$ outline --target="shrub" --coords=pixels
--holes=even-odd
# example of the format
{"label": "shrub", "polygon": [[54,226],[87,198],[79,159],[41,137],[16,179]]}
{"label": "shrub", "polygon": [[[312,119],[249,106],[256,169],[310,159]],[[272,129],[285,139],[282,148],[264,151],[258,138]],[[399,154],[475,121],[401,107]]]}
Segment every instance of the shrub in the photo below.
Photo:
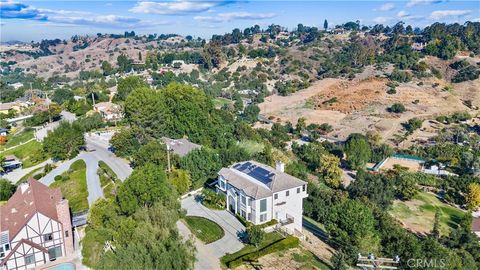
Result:
{"label": "shrub", "polygon": [[390,112],[397,113],[402,113],[406,111],[405,106],[401,103],[394,103],[389,109]]}
{"label": "shrub", "polygon": [[251,226],[246,229],[247,237],[247,242],[252,245],[255,245],[256,247],[263,241],[265,237],[265,233],[262,228],[261,228],[258,226]]}
{"label": "shrub", "polygon": [[391,80],[401,82],[407,82],[411,81],[412,77],[412,76],[409,72],[405,71],[401,71],[397,69],[393,69],[395,70],[391,73],[390,78]]}
{"label": "shrub", "polygon": [[62,175],[57,175],[54,177],[54,181],[62,181],[63,179]]}
{"label": "shrub", "polygon": [[249,253],[232,261],[228,262],[227,266],[232,269],[236,268],[245,262],[250,262],[255,261],[259,258],[268,254],[272,253],[286,250],[297,247],[299,244],[299,239],[293,236],[288,236],[288,237],[273,243],[266,247],[255,252]]}
{"label": "shrub", "polygon": [[467,67],[462,69],[452,78],[452,82],[457,83],[470,80],[474,80],[478,78],[479,78],[480,74],[480,70],[479,70],[473,66],[471,66],[471,65]]}
{"label": "shrub", "polygon": [[423,122],[421,119],[415,118],[411,118],[413,119],[408,120],[408,122],[403,124],[404,128],[406,129],[408,133],[413,133],[413,131],[420,128]]}

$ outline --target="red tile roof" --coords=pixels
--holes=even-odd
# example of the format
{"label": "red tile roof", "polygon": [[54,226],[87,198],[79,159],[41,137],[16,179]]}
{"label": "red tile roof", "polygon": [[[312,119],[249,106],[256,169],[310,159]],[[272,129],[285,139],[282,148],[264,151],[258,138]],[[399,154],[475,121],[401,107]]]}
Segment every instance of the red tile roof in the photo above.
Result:
{"label": "red tile roof", "polygon": [[60,189],[52,189],[32,178],[31,178],[25,183],[20,185],[6,204],[0,207],[0,231],[9,231],[9,240],[12,240],[23,227],[24,227],[34,214],[38,212],[54,220],[58,220],[56,204],[63,199]]}

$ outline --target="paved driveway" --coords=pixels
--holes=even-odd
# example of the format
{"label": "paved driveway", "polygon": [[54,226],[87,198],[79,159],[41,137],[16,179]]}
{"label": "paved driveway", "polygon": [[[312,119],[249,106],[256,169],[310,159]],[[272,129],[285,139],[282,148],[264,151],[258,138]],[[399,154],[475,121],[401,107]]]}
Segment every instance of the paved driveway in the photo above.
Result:
{"label": "paved driveway", "polygon": [[205,207],[199,202],[195,201],[194,196],[190,196],[181,201],[182,208],[187,209],[187,215],[198,216],[204,217],[215,222],[223,228],[225,232],[225,236],[221,239],[203,246],[209,249],[213,255],[217,258],[223,257],[226,253],[233,253],[239,250],[244,246],[237,236],[238,233],[244,231],[245,227],[231,214],[224,210],[212,210]]}

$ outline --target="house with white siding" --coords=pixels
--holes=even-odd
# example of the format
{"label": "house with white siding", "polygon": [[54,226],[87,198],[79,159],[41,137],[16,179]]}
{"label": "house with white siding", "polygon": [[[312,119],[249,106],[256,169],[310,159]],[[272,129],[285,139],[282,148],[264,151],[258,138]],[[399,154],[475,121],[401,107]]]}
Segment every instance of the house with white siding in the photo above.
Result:
{"label": "house with white siding", "polygon": [[20,185],[6,204],[0,207],[0,269],[6,270],[19,269],[32,269],[40,266],[59,257],[67,256],[73,253],[73,240],[71,219],[68,200],[63,199],[60,189],[51,189],[43,184],[31,178],[27,182]]}
{"label": "house with white siding", "polygon": [[302,232],[303,199],[308,197],[307,190],[307,182],[301,180],[284,172],[284,164],[278,161],[275,168],[253,161],[243,161],[235,164],[227,168],[222,168],[218,174],[218,181],[216,187],[217,191],[226,195],[226,204],[230,212],[241,216],[248,221],[256,225],[260,225],[275,219],[290,233]]}

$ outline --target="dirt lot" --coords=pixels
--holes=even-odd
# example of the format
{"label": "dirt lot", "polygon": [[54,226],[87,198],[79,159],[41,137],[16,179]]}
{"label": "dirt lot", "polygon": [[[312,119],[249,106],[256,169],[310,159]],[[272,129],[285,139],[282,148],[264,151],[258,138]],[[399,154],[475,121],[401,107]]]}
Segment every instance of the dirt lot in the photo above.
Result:
{"label": "dirt lot", "polygon": [[422,167],[421,163],[417,161],[413,160],[402,159],[390,157],[391,158],[387,158],[387,159],[381,167],[380,170],[389,170],[394,168],[394,165],[400,165],[400,166],[408,168],[409,171],[414,172],[420,171]]}
{"label": "dirt lot", "polygon": [[[462,102],[467,99],[475,99],[474,104],[480,103],[480,97],[477,93],[476,86],[480,84],[480,80],[466,83],[456,84],[453,92],[443,91],[444,81],[433,78],[422,79],[423,85],[418,85],[418,80],[401,84],[396,88],[397,94],[387,94],[386,79],[370,77],[366,79],[361,78],[350,81],[341,79],[326,79],[315,82],[312,86],[286,97],[275,95],[268,97],[259,106],[263,115],[283,121],[297,122],[298,118],[305,117],[307,123],[328,123],[333,126],[333,132],[329,135],[340,138],[345,138],[351,133],[373,131],[378,133],[385,139],[392,138],[393,134],[398,134],[402,128],[401,124],[414,117],[431,119],[438,115],[450,113],[456,111],[465,111],[469,109]],[[388,113],[387,108],[397,102],[404,104],[407,111],[401,114]],[[439,84],[436,88],[433,84]]]}

